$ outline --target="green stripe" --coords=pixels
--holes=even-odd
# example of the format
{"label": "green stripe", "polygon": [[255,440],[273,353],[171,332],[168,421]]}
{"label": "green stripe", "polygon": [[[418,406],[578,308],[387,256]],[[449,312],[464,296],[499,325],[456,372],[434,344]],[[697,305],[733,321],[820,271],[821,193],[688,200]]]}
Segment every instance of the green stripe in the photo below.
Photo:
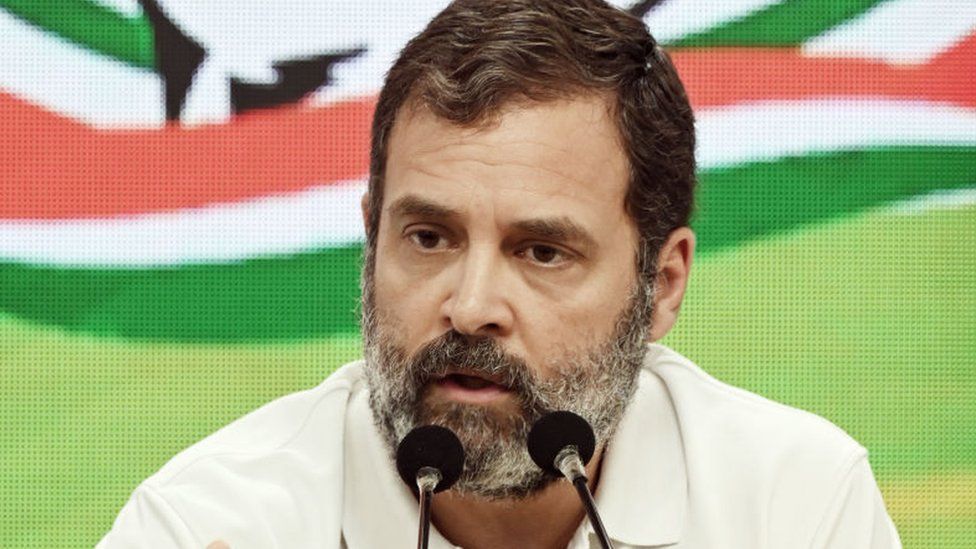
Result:
{"label": "green stripe", "polygon": [[[155,70],[154,40],[151,25],[144,17],[133,18],[122,15],[106,7],[84,0],[0,0],[0,7],[29,22],[77,44],[136,67]],[[16,55],[16,52],[5,52],[4,55]]]}
{"label": "green stripe", "polygon": [[[190,341],[234,341],[289,340],[356,332],[360,248],[350,247],[291,256],[256,259],[232,264],[206,265],[157,270],[102,270],[66,269],[0,263],[0,309],[32,321],[104,336],[137,339]],[[939,189],[960,188],[976,184],[976,147],[935,147],[931,148],[890,148],[794,158],[707,173],[701,177],[698,211],[693,225],[699,235],[699,252],[705,255],[761,237],[796,229],[883,203]]]}
{"label": "green stripe", "polygon": [[788,0],[752,13],[743,18],[725,23],[719,26],[683,37],[667,44],[674,47],[755,46],[796,46],[809,39],[820,34],[841,23],[859,15],[885,0]]}
{"label": "green stripe", "polygon": [[292,256],[255,259],[232,264],[206,265],[157,270],[121,270],[52,269],[15,264],[0,264],[0,308],[23,318],[98,335],[134,339],[155,339],[189,341],[238,341],[299,339],[325,335],[358,332],[356,310],[359,295],[358,286],[360,247],[348,247]]}
{"label": "green stripe", "polygon": [[968,187],[976,184],[976,147],[904,147],[842,152],[789,158],[773,162],[747,165],[709,172],[703,175],[696,196],[696,210],[693,226],[698,236],[699,248],[703,253],[724,249],[758,237],[790,231],[812,223],[859,211],[872,206],[936,190]]}

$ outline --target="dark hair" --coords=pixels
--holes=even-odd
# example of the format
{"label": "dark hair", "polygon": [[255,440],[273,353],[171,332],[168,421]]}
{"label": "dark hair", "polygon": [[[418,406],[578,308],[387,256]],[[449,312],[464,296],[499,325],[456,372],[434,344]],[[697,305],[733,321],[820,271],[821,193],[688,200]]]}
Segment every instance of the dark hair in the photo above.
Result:
{"label": "dark hair", "polygon": [[593,94],[607,95],[632,171],[624,206],[638,228],[640,243],[636,268],[653,282],[657,252],[671,231],[690,222],[695,176],[693,115],[683,87],[667,54],[656,44],[642,21],[599,0],[456,0],[433,19],[424,30],[407,44],[388,73],[378,101],[373,122],[369,190],[367,246],[375,245],[379,226],[389,137],[398,113],[408,104],[422,105],[438,116],[462,126],[485,123],[505,105],[514,101],[543,101]]}

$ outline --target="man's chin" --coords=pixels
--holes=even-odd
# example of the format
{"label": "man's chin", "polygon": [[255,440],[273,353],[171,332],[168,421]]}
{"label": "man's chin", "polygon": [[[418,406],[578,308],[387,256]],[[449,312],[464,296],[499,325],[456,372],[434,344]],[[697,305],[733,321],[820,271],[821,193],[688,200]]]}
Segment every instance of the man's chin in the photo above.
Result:
{"label": "man's chin", "polygon": [[509,477],[509,482],[504,484],[490,484],[477,479],[470,479],[463,476],[455,486],[451,488],[451,492],[462,498],[467,498],[493,502],[510,502],[530,499],[538,495],[557,482],[559,478],[543,473],[540,469],[532,472],[524,478],[519,479],[518,483],[513,483]]}
{"label": "man's chin", "polygon": [[417,425],[434,424],[449,428],[456,433],[466,448],[472,448],[496,444],[499,439],[511,440],[520,439],[519,443],[525,443],[523,439],[527,434],[526,421],[519,406],[512,401],[488,404],[473,404],[441,398],[435,395],[430,395],[420,404]]}

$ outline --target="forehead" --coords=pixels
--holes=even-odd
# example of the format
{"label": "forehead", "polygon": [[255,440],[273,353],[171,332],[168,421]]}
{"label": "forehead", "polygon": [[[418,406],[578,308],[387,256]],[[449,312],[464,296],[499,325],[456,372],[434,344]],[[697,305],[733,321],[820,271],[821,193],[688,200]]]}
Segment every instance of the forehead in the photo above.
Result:
{"label": "forehead", "polygon": [[405,108],[398,116],[390,136],[384,194],[384,209],[405,194],[418,194],[456,208],[503,207],[506,213],[534,211],[544,214],[589,218],[594,222],[625,219],[624,199],[629,179],[629,165],[607,101],[599,95],[539,103],[519,103],[504,109],[488,122],[474,127],[457,126],[421,107]]}

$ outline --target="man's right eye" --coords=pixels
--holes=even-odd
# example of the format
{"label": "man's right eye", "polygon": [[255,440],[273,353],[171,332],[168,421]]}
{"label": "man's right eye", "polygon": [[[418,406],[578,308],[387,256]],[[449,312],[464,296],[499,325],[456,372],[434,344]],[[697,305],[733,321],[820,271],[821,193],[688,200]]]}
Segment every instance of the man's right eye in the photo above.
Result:
{"label": "man's right eye", "polygon": [[408,235],[411,241],[418,246],[424,249],[436,249],[444,244],[444,239],[438,232],[431,230],[418,230]]}

